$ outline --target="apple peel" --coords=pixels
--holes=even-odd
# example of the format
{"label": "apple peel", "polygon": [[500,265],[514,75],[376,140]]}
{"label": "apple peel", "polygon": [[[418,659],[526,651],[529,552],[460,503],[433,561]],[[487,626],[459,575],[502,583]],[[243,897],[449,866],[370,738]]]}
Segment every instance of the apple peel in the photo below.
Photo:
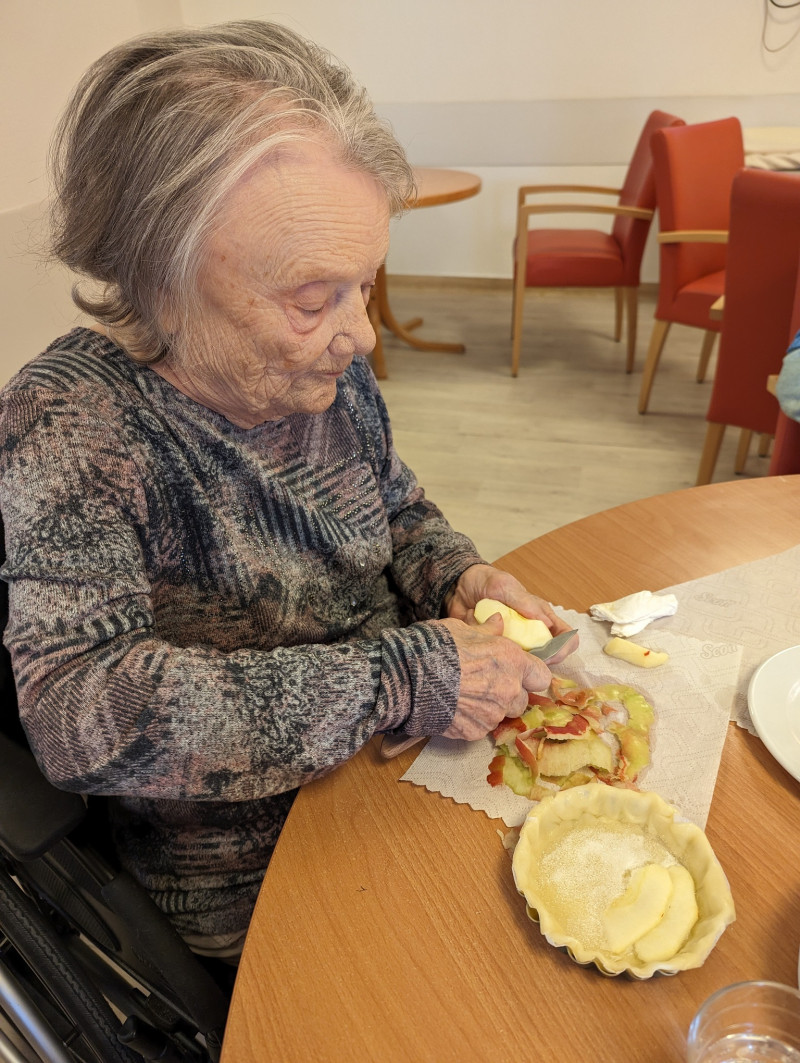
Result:
{"label": "apple peel", "polygon": [[[580,688],[572,681],[554,676],[547,694],[529,694],[529,709],[520,717],[505,718],[494,730],[495,754],[487,779],[491,786],[507,785],[520,796],[536,801],[544,794],[582,784],[592,779],[612,786],[635,787],[641,773],[650,764],[650,733],[654,718],[653,708],[641,693],[632,687],[618,684],[604,684],[594,688]],[[503,772],[492,766],[499,756],[507,761]]]}

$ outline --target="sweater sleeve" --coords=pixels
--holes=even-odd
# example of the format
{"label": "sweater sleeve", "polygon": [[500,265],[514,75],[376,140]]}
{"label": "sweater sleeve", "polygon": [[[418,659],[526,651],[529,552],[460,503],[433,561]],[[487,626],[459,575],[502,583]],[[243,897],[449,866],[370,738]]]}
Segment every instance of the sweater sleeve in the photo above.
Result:
{"label": "sweater sleeve", "polygon": [[399,591],[413,604],[418,619],[439,618],[442,614],[443,600],[448,590],[469,566],[485,562],[468,537],[455,531],[435,504],[427,499],[413,472],[405,465],[396,452],[387,409],[371,371],[366,366],[363,387],[368,390],[375,410],[375,431],[378,438],[378,452],[381,456],[380,478],[382,495],[390,524],[393,549],[391,572]]}
{"label": "sweater sleeve", "polygon": [[[0,419],[0,505],[6,526],[7,560],[1,574],[9,584],[10,617],[4,638],[13,658],[22,719],[42,769],[56,785],[80,792],[181,800],[249,800],[288,790],[323,774],[353,755],[375,732],[402,728],[409,734],[436,734],[446,729],[455,711],[459,678],[458,655],[450,634],[441,624],[417,623],[353,641],[219,651],[212,644],[176,645],[159,635],[145,555],[151,520],[142,472],[126,449],[124,432],[98,409],[32,391],[7,391]],[[180,528],[166,528],[159,534],[180,535]]]}

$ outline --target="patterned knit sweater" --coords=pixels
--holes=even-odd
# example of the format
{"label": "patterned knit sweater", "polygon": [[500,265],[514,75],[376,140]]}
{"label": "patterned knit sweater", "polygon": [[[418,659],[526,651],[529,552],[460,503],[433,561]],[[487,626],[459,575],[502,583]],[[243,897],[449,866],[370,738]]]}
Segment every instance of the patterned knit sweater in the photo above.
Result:
{"label": "patterned knit sweater", "polygon": [[118,856],[183,933],[227,933],[246,928],[269,857],[297,788],[349,759],[375,732],[442,733],[455,712],[460,676],[457,650],[440,618],[444,593],[467,567],[481,560],[470,541],[453,531],[394,451],[385,407],[367,363],[358,357],[339,383],[336,401],[323,415],[296,415],[246,430],[193,401],[100,335],[79,327],[21,370],[0,394],[0,508],[6,529],[7,560],[0,574],[9,584],[10,616],[4,639],[12,654],[22,720],[41,768],[58,787],[108,797]]}

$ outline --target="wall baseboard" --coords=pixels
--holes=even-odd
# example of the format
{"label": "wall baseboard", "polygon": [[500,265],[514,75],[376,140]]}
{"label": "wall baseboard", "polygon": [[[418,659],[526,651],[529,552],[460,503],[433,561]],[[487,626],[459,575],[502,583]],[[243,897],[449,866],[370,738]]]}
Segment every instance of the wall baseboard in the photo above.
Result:
{"label": "wall baseboard", "polygon": [[[430,290],[435,289],[492,290],[511,290],[512,284],[512,278],[487,277],[443,276],[432,276],[389,273],[389,282],[392,288],[422,288]],[[639,287],[642,294],[656,294],[659,286],[653,282],[642,282]],[[586,289],[594,291],[599,291],[604,289]]]}

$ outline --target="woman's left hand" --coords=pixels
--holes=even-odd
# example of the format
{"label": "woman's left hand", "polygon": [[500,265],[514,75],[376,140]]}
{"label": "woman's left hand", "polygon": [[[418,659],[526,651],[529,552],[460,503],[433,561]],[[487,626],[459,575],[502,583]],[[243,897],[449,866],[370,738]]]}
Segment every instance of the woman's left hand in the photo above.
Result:
{"label": "woman's left hand", "polygon": [[[490,565],[474,564],[463,572],[446,603],[447,615],[474,625],[474,607],[481,598],[490,598],[504,603],[526,617],[543,621],[550,629],[554,636],[570,629],[568,624],[557,616],[549,603],[531,593],[514,577]],[[575,650],[579,644],[577,634],[548,664],[557,664]]]}

